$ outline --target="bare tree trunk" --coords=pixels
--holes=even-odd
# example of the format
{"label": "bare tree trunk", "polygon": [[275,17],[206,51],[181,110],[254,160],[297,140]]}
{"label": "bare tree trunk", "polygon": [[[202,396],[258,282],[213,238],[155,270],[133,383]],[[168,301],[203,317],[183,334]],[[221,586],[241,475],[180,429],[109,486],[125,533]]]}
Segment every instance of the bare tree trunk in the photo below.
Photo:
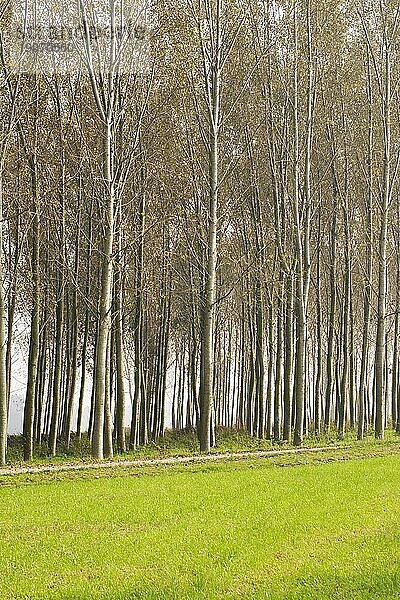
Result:
{"label": "bare tree trunk", "polygon": [[56,338],[54,366],[53,394],[51,419],[50,436],[49,444],[51,455],[55,457],[59,421],[60,409],[61,379],[63,346],[64,316],[64,297],[63,280],[59,280],[58,295],[56,311]]}
{"label": "bare tree trunk", "polygon": [[112,359],[111,346],[111,336],[109,332],[109,337],[107,345],[106,360],[105,386],[104,409],[104,428],[103,432],[104,438],[104,456],[108,458],[113,458],[112,430],[111,403],[111,387],[110,383],[111,375],[111,363]]}
{"label": "bare tree trunk", "polygon": [[213,49],[211,83],[207,76],[207,82],[209,86],[209,95],[211,102],[209,109],[210,133],[209,166],[209,191],[207,261],[206,266],[205,297],[202,324],[202,396],[200,400],[200,450],[206,453],[210,452],[211,436],[211,414],[213,402],[213,385],[214,371],[215,319],[217,252],[217,235],[218,219],[217,215],[218,199],[218,182],[220,106],[221,67],[221,43],[222,23],[221,18],[222,0],[216,0],[216,18],[215,45]]}
{"label": "bare tree trunk", "polygon": [[24,460],[32,460],[33,456],[34,416],[34,407],[39,354],[40,297],[39,253],[40,238],[39,234],[40,222],[37,188],[37,167],[35,155],[30,158],[29,164],[31,173],[33,209],[32,226],[32,270],[33,292],[31,318],[31,330],[28,369],[28,375],[24,415],[24,426],[23,430],[24,444]]}
{"label": "bare tree trunk", "polygon": [[[385,88],[383,100],[383,123],[384,145],[383,173],[380,229],[379,244],[378,277],[378,296],[376,342],[375,353],[375,402],[376,406],[375,421],[375,437],[383,440],[384,434],[385,374],[384,376],[385,364],[386,314],[387,292],[387,240],[388,214],[390,202],[390,193],[391,189],[390,174],[391,146],[391,112],[390,108],[391,100],[391,57],[388,45],[389,41],[385,39]],[[385,27],[385,37],[387,33]]]}
{"label": "bare tree trunk", "polygon": [[395,321],[393,341],[392,366],[391,392],[392,396],[391,400],[392,410],[392,427],[396,431],[400,420],[400,415],[398,411],[399,401],[398,393],[399,395],[399,344],[398,340],[400,332],[400,254],[399,250],[400,216],[400,202],[397,208],[397,227],[398,235],[396,240],[398,249],[396,255],[397,268],[396,281],[395,304]]}
{"label": "bare tree trunk", "polygon": [[[135,284],[136,290],[135,308],[134,339],[135,365],[134,370],[134,401],[132,409],[132,413],[130,437],[130,448],[134,449],[139,441],[139,428],[140,416],[143,411],[143,406],[146,404],[145,391],[143,384],[143,281],[144,259],[144,242],[146,201],[144,193],[142,193],[139,211],[139,238],[136,265],[136,280]],[[147,443],[147,431],[144,432],[142,443]]]}
{"label": "bare tree trunk", "polygon": [[274,404],[274,416],[273,435],[275,441],[279,441],[281,433],[281,401],[284,375],[283,370],[283,318],[284,302],[283,295],[284,279],[283,274],[281,271],[280,282],[281,293],[278,299],[277,318],[276,349],[275,387]]}
{"label": "bare tree trunk", "polygon": [[325,431],[328,432],[332,421],[332,409],[333,397],[335,386],[335,365],[336,361],[335,354],[335,322],[337,301],[336,278],[336,255],[337,217],[336,213],[337,207],[335,187],[334,192],[333,219],[331,236],[330,237],[330,277],[329,275],[330,283],[329,289],[330,291],[330,301],[328,323],[328,342],[327,347],[326,370],[325,410]]}
{"label": "bare tree trunk", "polygon": [[267,384],[266,416],[266,439],[272,439],[273,415],[273,397],[274,387],[273,385],[274,369],[274,308],[271,300],[269,307],[268,316],[268,361]]}
{"label": "bare tree trunk", "polygon": [[343,439],[345,434],[346,414],[349,398],[349,376],[351,355],[350,354],[350,327],[351,305],[351,281],[350,242],[349,238],[350,234],[348,220],[348,207],[344,208],[345,228],[345,248],[346,246],[345,257],[346,263],[345,270],[343,314],[342,344],[343,350],[343,361],[341,377],[341,391],[340,389],[341,399],[339,409],[339,418],[338,429],[339,436]]}
{"label": "bare tree trunk", "polygon": [[6,348],[5,322],[6,318],[5,305],[3,287],[4,274],[3,259],[3,165],[0,163],[0,466],[6,465],[7,441],[8,407],[7,390]]}
{"label": "bare tree trunk", "polygon": [[[123,336],[123,326],[122,297],[123,293],[122,276],[122,268],[119,262],[115,272],[115,340],[116,362],[117,391],[116,394],[116,431],[117,451],[122,454],[126,451],[125,428],[125,396],[124,373],[124,359]],[[120,229],[118,239],[119,254],[121,257],[122,251],[122,233]],[[120,213],[121,211],[121,202],[120,204]]]}
{"label": "bare tree trunk", "polygon": [[313,81],[311,45],[310,0],[307,1],[307,20],[309,64],[307,121],[304,196],[305,205],[301,211],[300,204],[299,176],[300,160],[299,127],[298,69],[297,1],[294,0],[294,9],[293,13],[295,49],[294,66],[294,89],[293,104],[294,126],[294,180],[293,203],[296,243],[296,319],[297,329],[295,375],[295,389],[294,393],[296,414],[295,419],[294,444],[299,446],[303,440],[306,372],[307,334],[307,310],[310,267],[309,233],[310,221],[310,170],[311,166]]}
{"label": "bare tree trunk", "polygon": [[319,212],[318,227],[318,246],[316,282],[316,309],[317,313],[316,333],[317,357],[314,405],[314,431],[316,436],[319,436],[321,432],[321,398],[322,382],[323,364],[322,360],[323,353],[322,342],[322,311],[321,288],[321,215]]}
{"label": "bare tree trunk", "polygon": [[[81,439],[82,431],[82,423],[84,399],[85,395],[87,368],[87,354],[89,338],[90,324],[90,314],[89,305],[87,304],[85,308],[85,320],[82,345],[81,354],[81,373],[78,408],[76,434],[79,440]],[[93,205],[94,201],[92,196],[88,222],[89,231],[88,229],[86,262],[87,278],[85,289],[85,297],[89,303],[89,296],[91,288],[91,278],[92,270],[91,266],[92,258],[93,232]],[[88,427],[89,435],[91,427]]]}
{"label": "bare tree trunk", "polygon": [[[78,356],[78,343],[79,333],[78,310],[78,291],[76,283],[72,291],[71,314],[70,318],[71,336],[70,376],[67,382],[66,389],[67,396],[66,399],[67,404],[66,423],[64,434],[66,439],[67,446],[69,449],[71,437],[75,395],[77,378]],[[74,272],[75,280],[78,281],[79,277],[80,248],[81,228],[81,214],[79,213],[78,218],[76,239]]]}
{"label": "bare tree trunk", "polygon": [[289,284],[286,291],[285,335],[284,375],[284,408],[283,431],[283,440],[289,442],[291,437],[292,398],[293,394],[293,275],[289,275]]}
{"label": "bare tree trunk", "polygon": [[104,232],[104,237],[99,308],[99,323],[98,327],[95,378],[95,402],[92,441],[92,453],[95,458],[102,459],[103,453],[104,415],[105,411],[107,342],[111,326],[111,292],[113,268],[114,214],[115,195],[112,168],[112,122],[108,121],[105,127],[105,153],[104,176],[107,186],[107,196],[104,201],[106,205],[103,216]]}

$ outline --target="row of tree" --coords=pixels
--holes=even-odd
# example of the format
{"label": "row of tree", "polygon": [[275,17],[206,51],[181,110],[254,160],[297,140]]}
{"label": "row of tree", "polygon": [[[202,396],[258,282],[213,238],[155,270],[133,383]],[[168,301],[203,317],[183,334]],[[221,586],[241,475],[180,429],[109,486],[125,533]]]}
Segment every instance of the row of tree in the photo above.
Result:
{"label": "row of tree", "polygon": [[[109,33],[104,50],[93,35],[96,7],[82,0],[80,9],[83,43],[75,73],[36,68],[28,71],[10,66],[7,34],[12,26],[8,3],[2,10],[1,58],[0,235],[0,463],[5,464],[13,362],[17,341],[24,346],[28,361],[23,434],[25,459],[31,459],[36,445],[45,442],[54,456],[59,441],[82,435],[86,390],[92,395],[88,430],[94,458],[109,456],[162,436],[170,407],[173,428],[197,427],[201,450],[208,451],[215,442],[215,425],[246,428],[252,435],[301,443],[306,432],[357,427],[359,439],[370,424],[381,439],[388,423],[400,433],[400,214],[399,191],[400,134],[399,95],[400,9],[395,1],[321,0],[164,0],[135,8],[136,19],[145,19],[140,56],[126,69],[123,18],[131,4],[118,0],[107,2]],[[133,405],[130,428],[126,428],[126,399]],[[19,320],[27,322],[29,334],[21,343]]]}

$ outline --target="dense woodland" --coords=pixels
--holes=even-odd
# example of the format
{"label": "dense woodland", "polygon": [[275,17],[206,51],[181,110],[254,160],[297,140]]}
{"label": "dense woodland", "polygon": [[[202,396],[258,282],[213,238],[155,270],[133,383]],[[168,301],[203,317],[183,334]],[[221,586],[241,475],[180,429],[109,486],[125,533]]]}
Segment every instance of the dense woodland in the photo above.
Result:
{"label": "dense woodland", "polygon": [[[90,59],[96,48],[89,34],[91,12],[80,5],[86,49],[73,73],[26,72],[9,66],[7,58],[8,3],[1,12],[0,278],[0,462],[5,463],[13,356],[21,345],[28,362],[23,433],[25,459],[32,458],[35,446],[46,443],[53,456],[61,439],[68,444],[72,436],[80,437],[88,427],[82,420],[84,397],[91,396],[89,431],[94,457],[110,456],[162,436],[167,421],[176,429],[197,427],[201,451],[215,444],[215,425],[247,429],[252,435],[301,444],[307,432],[356,429],[360,440],[371,425],[380,439],[389,425],[400,433],[400,208],[399,197],[400,127],[400,7],[391,0],[161,0],[145,6],[144,50],[140,69],[119,70],[121,37],[113,34],[114,22],[121,17],[122,0],[109,1],[111,32],[103,71]],[[125,417],[128,403],[133,404],[130,428]],[[26,337],[20,335],[20,322],[26,323]]]}

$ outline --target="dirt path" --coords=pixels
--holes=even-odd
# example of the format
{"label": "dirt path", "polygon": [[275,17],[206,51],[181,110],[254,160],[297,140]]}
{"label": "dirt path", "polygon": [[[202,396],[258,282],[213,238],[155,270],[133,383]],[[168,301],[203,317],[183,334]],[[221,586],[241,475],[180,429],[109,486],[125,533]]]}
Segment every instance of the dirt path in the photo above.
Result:
{"label": "dirt path", "polygon": [[54,472],[70,471],[92,469],[122,467],[136,467],[198,462],[237,459],[256,458],[290,454],[317,452],[340,449],[340,446],[324,446],[326,447],[300,448],[277,450],[246,452],[237,452],[202,455],[183,456],[152,459],[145,459],[93,462],[64,464],[56,465],[45,465],[37,466],[0,468],[0,476],[8,475]]}

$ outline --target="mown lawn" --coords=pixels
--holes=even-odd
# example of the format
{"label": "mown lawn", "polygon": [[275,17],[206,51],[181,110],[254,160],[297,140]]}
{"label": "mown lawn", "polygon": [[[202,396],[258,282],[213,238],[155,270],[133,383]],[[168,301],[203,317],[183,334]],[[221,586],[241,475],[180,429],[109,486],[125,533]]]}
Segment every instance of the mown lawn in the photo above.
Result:
{"label": "mown lawn", "polygon": [[75,599],[198,599],[345,600],[400,599],[400,455],[342,462],[314,463],[281,468],[264,460],[201,465],[150,470],[139,477],[124,471],[111,477],[45,480],[36,477],[30,484],[25,479],[7,480],[0,488],[0,599]]}

